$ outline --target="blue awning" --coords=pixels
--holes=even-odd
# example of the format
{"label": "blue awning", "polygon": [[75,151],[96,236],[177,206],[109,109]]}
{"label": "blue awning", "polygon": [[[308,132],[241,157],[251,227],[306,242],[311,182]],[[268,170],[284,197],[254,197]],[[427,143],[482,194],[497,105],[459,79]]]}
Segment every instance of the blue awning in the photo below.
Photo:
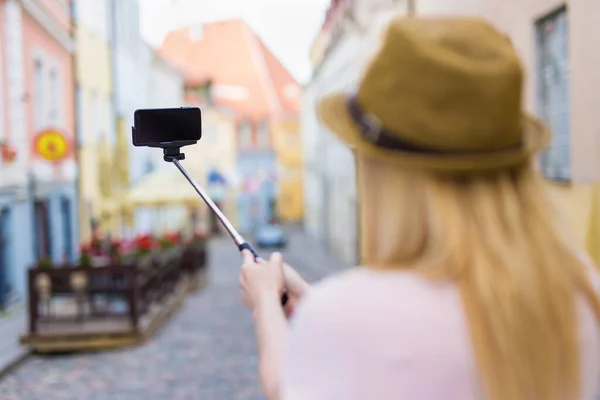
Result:
{"label": "blue awning", "polygon": [[208,176],[208,183],[211,184],[220,184],[225,185],[228,183],[227,182],[223,175],[221,174],[217,171],[213,169],[214,170],[211,170]]}

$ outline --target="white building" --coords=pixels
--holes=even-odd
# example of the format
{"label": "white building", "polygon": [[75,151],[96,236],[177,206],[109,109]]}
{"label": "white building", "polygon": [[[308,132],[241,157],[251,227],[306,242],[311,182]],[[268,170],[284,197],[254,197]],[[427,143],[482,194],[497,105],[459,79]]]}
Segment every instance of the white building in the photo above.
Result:
{"label": "white building", "polygon": [[353,1],[333,1],[322,30],[312,46],[311,57],[315,70],[311,81],[305,88],[301,114],[302,132],[305,160],[305,224],[307,231],[334,254],[349,263],[359,263],[359,228],[357,208],[358,202],[354,158],[352,153],[320,123],[316,114],[316,104],[323,96],[336,91],[354,91],[366,64],[378,47],[383,29],[392,17],[407,12],[408,5],[405,1],[392,0],[370,1]]}
{"label": "white building", "polygon": [[[143,63],[148,66],[144,76],[146,80],[144,84],[146,95],[136,108],[172,108],[184,105],[184,79],[182,73],[167,62],[145,43],[142,55]],[[142,147],[132,148],[130,170],[134,191],[138,184],[144,184],[149,177],[158,185],[162,185],[157,178],[162,177],[164,183],[168,184],[167,180],[171,175],[178,174],[174,165],[164,162],[161,149]],[[139,232],[174,230],[178,228],[182,219],[186,214],[186,208],[180,205],[159,207],[159,209],[151,207],[140,207],[136,209],[134,231]],[[181,176],[175,176],[171,179],[185,179]]]}
{"label": "white building", "polygon": [[139,0],[113,0],[114,24],[113,31],[114,43],[113,47],[115,107],[118,123],[119,134],[124,134],[128,136],[129,150],[129,177],[131,182],[138,180],[143,174],[143,162],[140,157],[139,149],[135,149],[131,144],[131,129],[134,111],[139,108],[145,108],[149,107],[148,91],[151,57],[151,51],[141,36],[139,22]]}
{"label": "white building", "polygon": [[[144,106],[150,108],[170,108],[184,106],[184,78],[182,72],[174,67],[166,61],[146,44],[146,49],[145,56],[150,58],[148,59],[149,67],[148,74],[146,75],[147,101]],[[152,171],[157,168],[170,167],[163,160],[159,153],[157,157],[157,149],[147,149],[149,158],[144,161],[144,172]],[[136,154],[144,149],[136,148]]]}

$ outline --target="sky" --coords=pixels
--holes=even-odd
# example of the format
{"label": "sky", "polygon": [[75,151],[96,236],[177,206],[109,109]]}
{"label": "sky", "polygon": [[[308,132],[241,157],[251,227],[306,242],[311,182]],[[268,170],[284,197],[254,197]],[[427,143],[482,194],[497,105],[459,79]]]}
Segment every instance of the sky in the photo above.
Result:
{"label": "sky", "polygon": [[168,31],[183,26],[231,18],[244,18],[251,27],[301,84],[305,83],[309,80],[311,72],[310,62],[308,58],[310,47],[321,26],[329,0],[140,0],[140,24],[143,37],[153,46],[158,46]]}

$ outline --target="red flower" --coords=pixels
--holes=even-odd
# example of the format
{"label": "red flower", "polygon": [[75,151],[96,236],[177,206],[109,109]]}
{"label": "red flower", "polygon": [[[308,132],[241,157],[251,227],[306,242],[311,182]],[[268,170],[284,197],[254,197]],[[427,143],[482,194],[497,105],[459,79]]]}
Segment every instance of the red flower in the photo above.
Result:
{"label": "red flower", "polygon": [[0,143],[0,156],[3,162],[9,163],[13,162],[16,158],[17,152],[15,148],[10,145],[6,143]]}
{"label": "red flower", "polygon": [[79,247],[79,250],[81,254],[88,254],[91,252],[91,248],[90,244],[85,243],[81,243]]}
{"label": "red flower", "polygon": [[171,244],[175,245],[179,243],[180,241],[180,237],[178,233],[167,233],[165,236],[165,237]]}
{"label": "red flower", "polygon": [[134,239],[134,247],[141,250],[148,251],[152,250],[155,246],[156,245],[155,241],[153,237],[149,235],[140,235]]}
{"label": "red flower", "polygon": [[207,238],[207,234],[203,232],[200,232],[196,231],[195,233],[194,231],[193,238],[196,240],[203,240]]}

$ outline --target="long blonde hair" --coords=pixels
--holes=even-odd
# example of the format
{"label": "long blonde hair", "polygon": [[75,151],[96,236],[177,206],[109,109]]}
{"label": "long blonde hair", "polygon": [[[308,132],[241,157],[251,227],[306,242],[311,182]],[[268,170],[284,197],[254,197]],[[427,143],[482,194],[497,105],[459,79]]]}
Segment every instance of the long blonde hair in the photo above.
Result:
{"label": "long blonde hair", "polygon": [[480,375],[489,398],[496,400],[561,400],[578,398],[581,392],[577,314],[575,304],[577,295],[584,295],[600,321],[600,304],[589,279],[589,270],[560,233],[543,181],[530,165],[511,171],[477,176],[449,177],[426,172],[409,171],[357,156],[360,202],[362,264],[381,269],[410,269],[431,278],[455,281],[460,291],[468,319]]}

